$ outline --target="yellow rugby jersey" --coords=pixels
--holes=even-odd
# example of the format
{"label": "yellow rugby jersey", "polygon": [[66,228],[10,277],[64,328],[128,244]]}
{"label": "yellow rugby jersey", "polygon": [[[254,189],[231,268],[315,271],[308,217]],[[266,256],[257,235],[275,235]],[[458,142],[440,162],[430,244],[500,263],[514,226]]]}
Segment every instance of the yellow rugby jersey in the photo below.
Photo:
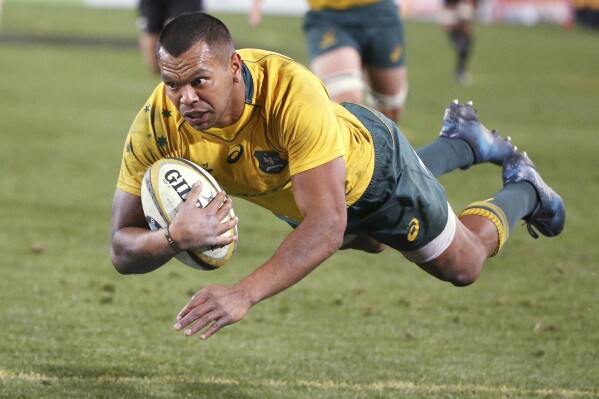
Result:
{"label": "yellow rugby jersey", "polygon": [[363,6],[384,1],[382,0],[307,0],[309,5],[310,9],[315,10],[329,9],[334,10],[345,10],[350,8],[355,7]]}
{"label": "yellow rugby jersey", "polygon": [[254,49],[243,49],[238,51],[243,61],[242,73],[246,89],[246,104],[241,118],[235,124],[222,128],[214,128],[204,131],[197,131],[187,124],[167,96],[164,83],[158,85],[136,117],[127,135],[117,187],[129,193],[140,196],[143,174],[156,160],[167,157],[179,157],[190,160],[209,171],[229,195],[243,198],[267,209],[298,221],[303,219],[294,201],[290,176],[324,164],[338,157],[344,157],[347,171],[346,186],[346,205],[350,206],[358,200],[369,184],[374,168],[374,150],[371,136],[358,119],[341,106],[330,101],[325,88],[321,81],[305,67],[280,54]]}

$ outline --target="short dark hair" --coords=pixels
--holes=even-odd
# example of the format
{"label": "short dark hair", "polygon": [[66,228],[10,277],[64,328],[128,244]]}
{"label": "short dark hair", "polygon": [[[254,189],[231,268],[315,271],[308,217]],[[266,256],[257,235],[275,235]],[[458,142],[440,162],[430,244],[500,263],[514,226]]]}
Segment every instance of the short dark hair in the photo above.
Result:
{"label": "short dark hair", "polygon": [[160,34],[157,46],[157,52],[162,48],[169,54],[176,57],[187,51],[195,44],[200,41],[204,42],[214,49],[217,54],[221,52],[221,50],[227,52],[222,56],[230,57],[234,51],[234,45],[230,32],[224,23],[220,20],[208,14],[201,12],[191,12],[189,13],[181,14],[166,25]]}

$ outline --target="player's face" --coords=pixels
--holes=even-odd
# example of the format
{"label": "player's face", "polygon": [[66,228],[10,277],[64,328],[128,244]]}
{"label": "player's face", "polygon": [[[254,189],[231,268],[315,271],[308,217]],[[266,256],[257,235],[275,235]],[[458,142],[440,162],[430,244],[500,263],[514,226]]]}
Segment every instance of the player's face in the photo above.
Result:
{"label": "player's face", "polygon": [[189,50],[175,58],[161,49],[159,60],[163,81],[166,87],[166,94],[177,108],[187,123],[197,130],[204,130],[214,127],[224,127],[232,124],[238,120],[243,112],[244,102],[244,91],[241,74],[241,59],[237,53],[229,57],[212,52],[206,43],[199,42]]}

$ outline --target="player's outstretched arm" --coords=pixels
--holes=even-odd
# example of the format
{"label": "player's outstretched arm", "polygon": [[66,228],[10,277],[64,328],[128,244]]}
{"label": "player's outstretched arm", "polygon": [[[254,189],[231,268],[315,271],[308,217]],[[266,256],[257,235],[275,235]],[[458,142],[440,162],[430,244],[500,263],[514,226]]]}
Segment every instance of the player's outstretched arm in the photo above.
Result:
{"label": "player's outstretched arm", "polygon": [[[140,197],[133,195],[117,188],[113,199],[111,232],[110,239],[111,259],[117,271],[123,274],[138,274],[153,271],[168,262],[176,253],[167,240],[163,230],[151,231],[145,219]],[[208,245],[225,245],[235,241],[236,237],[220,237],[220,235],[234,227],[237,223],[237,217],[226,222],[221,222],[232,208],[231,199],[226,199],[225,192],[220,192],[206,208],[199,208],[195,206],[201,190],[201,185],[194,185],[188,196],[191,200],[184,203],[171,225],[170,230],[170,235],[181,251],[189,250]]]}
{"label": "player's outstretched arm", "polygon": [[302,279],[340,248],[347,221],[347,212],[345,200],[345,166],[343,158],[338,158],[322,166],[298,174],[292,177],[295,200],[305,219],[283,241],[271,259],[242,280],[232,286],[215,285],[207,286],[194,295],[178,314],[174,329],[178,331],[184,330],[185,335],[192,335],[206,328],[199,337],[206,339],[224,327],[241,320],[253,305],[290,287]]}

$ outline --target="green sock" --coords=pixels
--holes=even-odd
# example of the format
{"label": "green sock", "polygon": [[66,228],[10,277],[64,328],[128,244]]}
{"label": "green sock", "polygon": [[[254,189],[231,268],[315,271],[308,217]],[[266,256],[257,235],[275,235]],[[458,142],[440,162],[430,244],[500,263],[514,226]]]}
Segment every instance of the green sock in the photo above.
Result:
{"label": "green sock", "polygon": [[445,137],[439,137],[430,144],[415,150],[422,161],[435,177],[438,177],[459,168],[465,168],[471,166],[474,161],[474,155],[470,146],[465,140],[459,139],[449,139]]}
{"label": "green sock", "polygon": [[509,183],[489,201],[502,209],[506,217],[509,226],[509,230],[512,231],[518,221],[529,215],[533,211],[536,206],[538,201],[536,191],[533,185],[525,181],[515,183]]}
{"label": "green sock", "polygon": [[531,213],[534,209],[538,201],[536,191],[530,183],[526,182],[519,182],[517,183],[509,183],[491,199],[475,202],[469,205],[460,213],[460,217],[474,215],[484,217],[491,221],[496,226],[498,233],[498,243],[496,248],[491,256],[495,256],[500,250],[507,240],[511,231],[512,231],[518,221]]}

